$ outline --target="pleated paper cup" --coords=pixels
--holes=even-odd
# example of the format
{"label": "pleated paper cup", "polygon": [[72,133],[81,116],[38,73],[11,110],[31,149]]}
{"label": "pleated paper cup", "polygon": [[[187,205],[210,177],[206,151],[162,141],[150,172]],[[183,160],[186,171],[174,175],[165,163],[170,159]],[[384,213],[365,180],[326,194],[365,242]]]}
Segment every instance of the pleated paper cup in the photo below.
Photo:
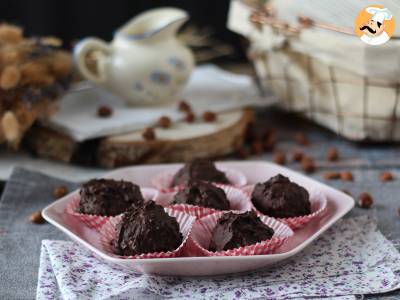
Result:
{"label": "pleated paper cup", "polygon": [[100,235],[100,245],[101,249],[109,255],[114,257],[128,259],[141,259],[164,258],[168,258],[179,257],[182,253],[185,246],[189,238],[195,219],[193,216],[188,215],[181,212],[172,210],[167,208],[163,209],[172,217],[176,218],[177,222],[179,223],[180,231],[183,237],[182,242],[178,248],[172,251],[165,252],[161,252],[147,253],[130,256],[123,256],[116,254],[113,244],[114,239],[116,238],[117,230],[117,225],[122,221],[122,215],[109,219],[99,231]]}
{"label": "pleated paper cup", "polygon": [[[66,209],[66,213],[75,217],[78,219],[90,228],[99,230],[97,229],[101,228],[110,218],[114,218],[116,216],[104,216],[89,214],[84,214],[79,212],[79,206],[81,197],[78,192],[77,194],[71,196],[71,198],[67,205]],[[148,201],[155,200],[158,196],[159,192],[152,188],[140,188],[143,198]]]}
{"label": "pleated paper cup", "polygon": [[[155,200],[156,203],[165,207],[185,213],[198,218],[198,219],[211,214],[216,213],[222,211],[216,209],[187,204],[171,204],[174,198],[178,191],[176,191],[169,193],[160,193]],[[230,204],[230,211],[235,211],[244,212],[252,210],[252,205],[249,196],[244,192],[240,189],[231,186],[219,184],[214,185],[224,190],[225,193]]]}
{"label": "pleated paper cup", "polygon": [[[319,218],[326,212],[327,208],[327,199],[325,194],[318,190],[315,189],[309,192],[310,196],[311,208],[311,214],[306,215],[302,216],[287,218],[276,218],[280,221],[288,225],[292,230],[297,230],[303,227],[313,220]],[[242,189],[249,197],[252,207],[252,209],[256,211],[259,216],[264,216],[264,214],[256,209],[254,205],[251,201],[251,197],[254,187],[254,185],[248,186]]]}
{"label": "pleated paper cup", "polygon": [[273,218],[262,216],[260,218],[262,222],[274,230],[274,233],[271,239],[259,242],[255,244],[236,248],[224,251],[216,251],[216,252],[208,250],[209,245],[211,241],[213,229],[215,228],[219,219],[225,212],[219,212],[197,220],[193,226],[189,242],[185,250],[187,255],[208,256],[238,256],[261,255],[270,254],[274,252],[274,250],[281,246],[287,239],[293,235],[293,231],[285,224]]}
{"label": "pleated paper cup", "polygon": [[[159,174],[155,176],[152,180],[152,184],[155,188],[163,193],[168,193],[173,192],[179,190],[182,186],[171,187],[172,182],[174,177],[178,170],[169,170],[171,171],[166,171]],[[226,176],[230,183],[229,185],[236,187],[244,187],[247,183],[247,179],[245,175],[239,171],[234,169],[222,167],[217,167],[218,170],[225,173]]]}

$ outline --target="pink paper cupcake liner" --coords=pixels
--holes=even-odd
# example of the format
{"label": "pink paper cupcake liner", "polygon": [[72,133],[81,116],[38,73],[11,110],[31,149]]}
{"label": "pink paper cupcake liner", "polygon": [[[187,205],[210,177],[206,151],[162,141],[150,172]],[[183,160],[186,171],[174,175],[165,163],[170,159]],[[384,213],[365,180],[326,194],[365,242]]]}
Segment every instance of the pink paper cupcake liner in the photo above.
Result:
{"label": "pink paper cupcake liner", "polygon": [[[182,212],[188,214],[197,218],[201,218],[208,215],[222,211],[216,209],[186,204],[170,204],[178,191],[175,191],[170,193],[160,193],[155,200],[156,203],[165,207]],[[231,208],[230,210],[242,212],[249,211],[253,208],[249,198],[248,194],[237,188],[231,186],[219,184],[214,185],[223,189],[227,196]]]}
{"label": "pink paper cupcake liner", "polygon": [[273,237],[269,240],[262,241],[252,245],[246,246],[224,251],[219,251],[215,252],[207,250],[212,237],[212,232],[216,225],[219,219],[225,212],[219,212],[205,217],[199,220],[197,220],[193,226],[189,242],[185,250],[186,255],[191,256],[195,255],[200,256],[237,256],[260,255],[271,254],[276,249],[282,245],[286,239],[293,235],[293,231],[285,224],[273,218],[265,216],[260,217],[261,221],[273,229],[274,233]]}
{"label": "pink paper cupcake liner", "polygon": [[130,256],[123,256],[115,254],[113,245],[113,241],[116,236],[116,227],[122,219],[122,215],[115,217],[109,219],[104,225],[99,232],[100,234],[100,245],[101,249],[109,255],[114,257],[128,259],[141,259],[164,258],[171,258],[181,256],[184,248],[189,238],[195,219],[193,216],[188,215],[181,212],[172,210],[167,208],[163,208],[170,216],[175,217],[179,224],[180,230],[183,236],[183,240],[180,246],[176,249],[172,251],[165,252],[161,252],[147,253],[138,255]]}
{"label": "pink paper cupcake liner", "polygon": [[[66,212],[70,215],[74,216],[90,228],[94,229],[98,229],[102,227],[109,219],[114,217],[107,216],[103,216],[88,214],[84,214],[79,212],[80,195],[77,193],[70,197],[72,197],[66,207]],[[158,196],[158,191],[152,188],[140,188],[142,195],[145,200],[155,200]]]}
{"label": "pink paper cupcake liner", "polygon": [[[292,230],[297,230],[303,227],[307,224],[314,219],[321,217],[327,210],[327,199],[325,194],[318,190],[312,190],[310,193],[311,210],[311,214],[303,216],[294,217],[288,218],[276,218],[280,221],[288,225]],[[251,201],[251,197],[253,189],[254,189],[254,185],[250,185],[252,186],[247,186],[242,189],[249,197],[253,210],[255,210],[259,216],[265,215],[256,209]]]}
{"label": "pink paper cupcake liner", "polygon": [[[158,190],[164,193],[168,193],[173,192],[180,189],[177,187],[170,187],[174,176],[178,170],[171,170],[159,174],[152,179],[152,185]],[[225,174],[232,186],[239,187],[245,186],[247,184],[247,180],[246,176],[242,173],[234,169],[222,167],[217,167],[217,169],[225,173]]]}

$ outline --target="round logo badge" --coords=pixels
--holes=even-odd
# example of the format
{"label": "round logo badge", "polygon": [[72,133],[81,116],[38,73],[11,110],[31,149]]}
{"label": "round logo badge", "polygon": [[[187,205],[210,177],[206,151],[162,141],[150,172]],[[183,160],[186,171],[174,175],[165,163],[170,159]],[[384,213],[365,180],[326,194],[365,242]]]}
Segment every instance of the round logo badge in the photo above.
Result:
{"label": "round logo badge", "polygon": [[358,15],[355,21],[355,32],[360,38],[364,42],[369,45],[381,45],[387,42],[392,36],[394,32],[395,28],[395,22],[394,17],[390,10],[381,5],[371,5],[361,10]]}

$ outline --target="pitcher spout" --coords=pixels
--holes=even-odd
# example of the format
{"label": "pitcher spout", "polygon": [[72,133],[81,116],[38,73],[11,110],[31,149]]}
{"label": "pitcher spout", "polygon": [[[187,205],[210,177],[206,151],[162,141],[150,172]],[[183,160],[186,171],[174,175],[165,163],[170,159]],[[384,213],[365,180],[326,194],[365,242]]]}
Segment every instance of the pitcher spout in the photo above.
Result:
{"label": "pitcher spout", "polygon": [[115,33],[117,37],[125,37],[134,40],[142,40],[154,37],[163,38],[170,37],[174,37],[181,26],[188,20],[189,16],[186,11],[176,8],[158,8],[140,14],[129,21]]}

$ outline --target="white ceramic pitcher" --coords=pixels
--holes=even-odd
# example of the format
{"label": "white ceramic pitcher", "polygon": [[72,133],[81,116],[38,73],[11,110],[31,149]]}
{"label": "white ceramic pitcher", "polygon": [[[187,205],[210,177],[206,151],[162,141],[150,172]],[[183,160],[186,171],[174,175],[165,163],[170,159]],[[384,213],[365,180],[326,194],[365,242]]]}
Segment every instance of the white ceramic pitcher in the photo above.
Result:
{"label": "white ceramic pitcher", "polygon": [[[80,71],[85,78],[96,83],[126,99],[127,103],[134,105],[153,105],[177,100],[191,73],[194,62],[193,56],[190,50],[179,42],[176,37],[177,31],[183,23],[187,21],[188,15],[185,11],[174,8],[159,8],[142,13],[132,19],[115,33],[114,38],[110,44],[93,37],[85,38],[77,44],[74,50],[75,61]],[[88,68],[86,56],[90,53],[96,53],[96,68]]]}

